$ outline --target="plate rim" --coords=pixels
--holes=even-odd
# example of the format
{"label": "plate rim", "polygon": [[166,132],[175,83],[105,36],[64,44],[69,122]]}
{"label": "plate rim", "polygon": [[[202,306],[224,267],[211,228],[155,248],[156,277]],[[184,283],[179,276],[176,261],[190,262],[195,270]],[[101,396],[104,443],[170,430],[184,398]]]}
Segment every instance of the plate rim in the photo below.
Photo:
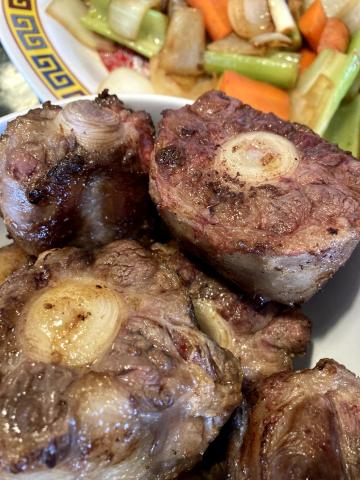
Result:
{"label": "plate rim", "polygon": [[6,52],[16,67],[23,75],[33,90],[42,99],[59,100],[76,96],[86,96],[91,93],[78,78],[54,46],[47,34],[39,14],[38,0],[0,0],[0,40]]}

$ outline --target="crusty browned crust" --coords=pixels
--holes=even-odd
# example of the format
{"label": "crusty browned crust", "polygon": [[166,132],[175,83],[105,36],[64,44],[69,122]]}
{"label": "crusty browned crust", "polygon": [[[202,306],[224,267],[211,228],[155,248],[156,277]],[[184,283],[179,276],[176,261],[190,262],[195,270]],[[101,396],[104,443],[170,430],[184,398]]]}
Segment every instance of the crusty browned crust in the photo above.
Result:
{"label": "crusty browned crust", "polygon": [[[217,331],[215,336],[225,338],[219,334],[219,329],[227,333],[223,346],[232,352],[240,361],[244,377],[244,388],[246,392],[259,381],[275,373],[291,370],[293,357],[304,354],[309,344],[311,324],[309,319],[298,309],[290,309],[273,302],[262,304],[253,300],[239,290],[233,289],[204,272],[199,264],[192,262],[181,253],[176,242],[165,245],[155,243],[152,248],[162,259],[168,265],[177,272],[188,290],[194,306],[199,302],[204,302],[209,305],[218,316]],[[205,333],[212,335],[203,323],[211,324],[211,319],[202,323],[198,318],[200,328],[204,328]],[[198,312],[195,307],[195,317]]]}
{"label": "crusty browned crust", "polygon": [[[194,104],[175,111],[167,110],[160,124],[150,168],[150,192],[162,216],[177,238],[245,290],[288,304],[306,301],[348,259],[359,240],[360,222],[359,208],[360,186],[360,164],[350,155],[331,145],[304,126],[285,122],[271,114],[264,114],[218,92],[209,92],[200,97]],[[220,147],[228,140],[241,133],[254,131],[275,133],[290,141],[299,154],[297,167],[291,174],[258,184],[250,184],[214,167],[214,161]]]}
{"label": "crusty browned crust", "polygon": [[[48,103],[10,122],[0,142],[0,208],[10,235],[27,253],[36,254],[49,248],[62,246],[70,243],[79,246],[98,246],[134,233],[146,218],[149,202],[146,170],[153,144],[153,126],[150,116],[144,112],[133,112],[125,107],[117,97],[103,93],[94,101],[89,100],[72,102],[63,108]],[[66,120],[70,117],[78,125],[79,131],[66,127]],[[110,134],[112,141],[108,144],[101,145],[101,139]],[[90,138],[90,146],[86,145],[86,137]]]}
{"label": "crusty browned crust", "polygon": [[[195,464],[241,399],[241,375],[237,360],[228,352],[221,349],[196,328],[188,295],[176,273],[167,267],[156,254],[131,241],[119,241],[91,253],[71,247],[44,252],[34,265],[16,273],[0,287],[0,476],[4,479],[17,478],[20,471],[26,479],[32,472],[36,479],[59,478],[69,480],[87,479],[94,480],[143,479],[173,479],[183,470]],[[89,279],[96,284],[96,289],[110,289],[125,302],[128,313],[111,348],[89,366],[71,367],[59,364],[55,358],[52,364],[33,361],[22,348],[20,334],[29,302],[41,293],[69,278],[74,280]],[[106,387],[110,383],[113,397],[106,397]]]}
{"label": "crusty browned crust", "polygon": [[234,432],[233,442],[229,454],[229,477],[233,480],[302,480],[306,479],[323,480],[355,480],[360,478],[360,404],[360,379],[333,360],[320,360],[314,369],[293,373],[284,373],[275,375],[267,379],[259,386],[250,401],[249,425],[242,441],[242,432]]}

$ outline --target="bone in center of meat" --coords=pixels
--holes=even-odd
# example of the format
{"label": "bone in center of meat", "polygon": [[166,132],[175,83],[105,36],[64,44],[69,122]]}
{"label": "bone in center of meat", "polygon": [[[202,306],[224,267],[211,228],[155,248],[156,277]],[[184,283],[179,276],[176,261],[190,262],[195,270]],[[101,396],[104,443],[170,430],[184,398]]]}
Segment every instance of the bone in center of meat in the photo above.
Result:
{"label": "bone in center of meat", "polygon": [[215,168],[224,173],[226,172],[231,177],[248,183],[255,184],[263,183],[280,177],[289,175],[297,168],[299,161],[299,155],[294,145],[287,139],[276,134],[260,131],[239,134],[222,145],[215,160]]}
{"label": "bone in center of meat", "polygon": [[122,322],[127,316],[127,309],[119,294],[103,285],[90,280],[68,280],[47,289],[33,301],[29,305],[18,333],[19,339],[26,354],[32,360],[47,363],[53,363],[71,366],[81,366],[93,363],[104,355],[111,346],[117,335]]}

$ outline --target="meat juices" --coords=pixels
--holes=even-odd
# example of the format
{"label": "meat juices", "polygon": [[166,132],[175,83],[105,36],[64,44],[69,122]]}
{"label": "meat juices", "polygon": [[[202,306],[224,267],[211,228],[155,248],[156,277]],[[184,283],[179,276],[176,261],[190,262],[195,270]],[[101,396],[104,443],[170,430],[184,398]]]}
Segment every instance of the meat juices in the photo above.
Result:
{"label": "meat juices", "polygon": [[93,101],[85,100],[71,102],[63,108],[48,103],[10,122],[0,142],[0,207],[8,230],[13,239],[28,253],[36,255],[49,248],[71,244],[88,247],[105,244],[115,239],[133,234],[144,221],[150,201],[148,194],[148,180],[145,172],[153,145],[153,126],[150,116],[144,112],[133,112],[126,108],[117,97],[103,93]]}
{"label": "meat juices", "polygon": [[333,360],[320,360],[314,369],[293,373],[278,374],[270,377],[261,384],[250,402],[250,410],[249,423],[243,441],[241,438],[244,432],[239,432],[233,443],[229,453],[229,479],[234,480],[341,480],[356,480],[360,478],[360,379]]}
{"label": "meat juices", "polygon": [[190,294],[199,328],[222,347],[228,349],[239,359],[244,376],[243,389],[247,392],[259,381],[275,373],[292,370],[293,356],[304,354],[310,341],[310,331],[311,325],[309,319],[297,309],[290,309],[272,302],[262,305],[252,301],[240,292],[233,291],[223,284],[206,274],[197,266],[182,255],[175,245],[154,244],[152,248],[170,268],[175,270],[183,281]]}
{"label": "meat juices", "polygon": [[223,350],[197,329],[193,319],[190,299],[177,274],[162,263],[161,258],[132,241],[118,241],[91,253],[72,247],[44,252],[33,266],[19,271],[0,287],[0,476],[2,480],[16,479],[107,480],[166,480],[176,478],[180,472],[193,466],[241,400],[241,374],[237,360],[228,351]]}
{"label": "meat juices", "polygon": [[298,303],[309,299],[337,270],[350,256],[360,238],[360,163],[351,156],[322,139],[306,127],[283,121],[271,114],[263,114],[222,93],[213,91],[205,94],[192,105],[173,111],[165,111],[160,125],[150,169],[150,193],[161,215],[176,237],[191,251],[201,256],[225,276],[247,291],[286,304]]}

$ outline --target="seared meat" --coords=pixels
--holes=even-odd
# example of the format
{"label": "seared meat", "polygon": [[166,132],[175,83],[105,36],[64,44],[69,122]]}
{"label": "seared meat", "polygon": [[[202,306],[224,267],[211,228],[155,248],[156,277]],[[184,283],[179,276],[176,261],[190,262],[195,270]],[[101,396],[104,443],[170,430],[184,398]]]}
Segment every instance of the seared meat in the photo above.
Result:
{"label": "seared meat", "polygon": [[194,324],[190,300],[177,274],[168,268],[154,252],[147,251],[134,241],[118,241],[92,253],[71,247],[43,252],[33,266],[15,273],[0,289],[0,478],[4,480],[21,477],[25,479],[98,480],[148,480],[173,479],[182,471],[195,464],[241,399],[241,375],[237,361],[230,352],[224,351],[198,330]]}
{"label": "seared meat", "polygon": [[245,290],[287,304],[302,302],[311,297],[337,270],[349,257],[359,240],[360,220],[360,163],[350,155],[331,145],[304,126],[284,122],[272,114],[263,114],[219,92],[208,92],[193,104],[176,111],[167,110],[163,115],[151,163],[150,192],[163,218],[174,234],[191,251],[201,256],[225,276]]}
{"label": "seared meat", "polygon": [[7,278],[11,274],[22,267],[29,264],[31,260],[29,256],[24,253],[17,245],[13,244],[0,248],[0,284],[2,284]]}
{"label": "seared meat", "polygon": [[94,101],[84,100],[71,102],[63,108],[47,103],[10,123],[0,142],[0,207],[9,233],[18,244],[30,254],[37,254],[48,248],[70,243],[80,246],[100,245],[133,233],[146,218],[148,199],[146,168],[153,145],[153,126],[149,115],[143,112],[130,112],[116,97],[103,93]]}
{"label": "seared meat", "polygon": [[229,479],[238,480],[359,480],[360,473],[360,379],[333,360],[321,360],[314,369],[293,373],[284,373],[275,375],[264,381],[252,399],[248,427],[242,442],[242,432],[238,432],[238,440],[233,443],[229,457],[230,472]]}
{"label": "seared meat", "polygon": [[222,347],[231,351],[236,357],[240,359],[245,381],[245,388],[250,387],[261,379],[275,373],[292,369],[292,359],[294,355],[301,355],[305,352],[310,339],[310,320],[297,309],[289,309],[272,302],[264,305],[260,305],[238,292],[233,291],[215,279],[207,275],[191,262],[173,245],[164,245],[156,244],[151,248],[157,252],[170,267],[175,269],[189,291],[194,307],[196,318],[201,329]]}

